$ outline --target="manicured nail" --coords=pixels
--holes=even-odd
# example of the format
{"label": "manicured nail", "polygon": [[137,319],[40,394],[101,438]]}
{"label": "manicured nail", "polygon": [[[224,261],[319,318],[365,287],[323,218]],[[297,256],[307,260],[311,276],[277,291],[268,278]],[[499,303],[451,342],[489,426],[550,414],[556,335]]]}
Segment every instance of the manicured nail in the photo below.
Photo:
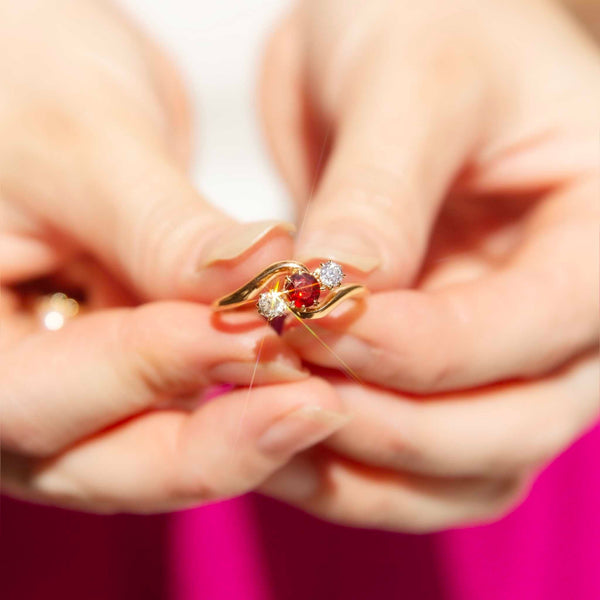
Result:
{"label": "manicured nail", "polygon": [[315,496],[321,487],[321,481],[320,472],[317,466],[311,461],[310,457],[303,455],[298,455],[282,469],[269,478],[261,487],[260,491],[283,500],[292,501],[301,501]]}
{"label": "manicured nail", "polygon": [[258,441],[258,448],[267,453],[279,454],[283,453],[291,455],[299,452],[323,440],[340,428],[349,421],[349,415],[325,409],[319,406],[309,406],[305,405],[281,418],[271,425]]}
{"label": "manicured nail", "polygon": [[211,380],[217,382],[224,382],[241,385],[247,385],[252,379],[257,384],[280,383],[303,380],[309,376],[308,372],[289,363],[280,361],[260,362],[257,365],[256,362],[232,361],[219,364],[211,368],[208,373]]}
{"label": "manicured nail", "polygon": [[238,258],[250,250],[268,235],[273,232],[283,232],[290,235],[294,233],[296,229],[294,225],[290,223],[279,221],[258,221],[260,222],[240,224],[238,227],[229,230],[217,238],[213,245],[209,248],[203,257],[200,266],[201,270],[217,263],[229,261]]}
{"label": "manicured nail", "polygon": [[322,327],[314,326],[313,330],[320,340],[335,352],[335,356],[318,341],[308,334],[303,328],[297,327],[287,331],[284,335],[284,339],[291,347],[296,349],[305,358],[317,361],[324,366],[340,367],[339,357],[353,369],[361,370],[377,363],[379,349],[352,335],[342,334],[327,330]]}
{"label": "manicured nail", "polygon": [[337,355],[344,359],[345,362],[353,368],[360,369],[367,367],[372,362],[377,349],[358,338],[352,335],[341,334],[336,337],[333,347]]}
{"label": "manicured nail", "polygon": [[374,241],[365,236],[362,232],[350,230],[315,231],[302,240],[298,255],[301,262],[313,263],[317,260],[330,259],[364,273],[370,273],[381,265],[381,253]]}

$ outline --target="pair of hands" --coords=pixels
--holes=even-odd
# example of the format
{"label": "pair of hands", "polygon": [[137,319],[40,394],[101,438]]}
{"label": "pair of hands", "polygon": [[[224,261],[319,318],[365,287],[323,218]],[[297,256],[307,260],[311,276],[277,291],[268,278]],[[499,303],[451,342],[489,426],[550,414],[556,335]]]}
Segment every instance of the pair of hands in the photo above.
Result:
{"label": "pair of hands", "polygon": [[[559,6],[545,2],[472,2],[306,1],[281,25],[269,44],[261,88],[263,115],[274,155],[302,215],[315,178],[319,184],[294,245],[286,223],[239,224],[221,213],[192,189],[185,172],[189,155],[189,118],[182,84],[162,53],[111,5],[97,0],[0,2],[1,70],[5,92],[0,110],[1,234],[3,353],[2,365],[3,481],[8,492],[35,500],[98,511],[152,511],[173,509],[258,489],[333,521],[398,530],[429,530],[496,517],[519,500],[532,474],[586,428],[598,414],[597,330],[597,107],[600,103],[600,52]],[[348,303],[314,329],[365,382],[359,385],[335,375],[338,360],[298,327],[279,338],[262,322],[239,314],[216,320],[205,304],[248,280],[268,263],[293,256],[309,264],[326,257],[338,260],[374,292],[361,307]],[[85,289],[88,311],[57,332],[38,332],[34,315],[26,310],[25,281],[51,275],[60,283]],[[241,387],[188,411],[178,409],[176,399],[199,400],[207,385],[234,382]],[[303,371],[301,360],[314,365],[318,377]],[[256,364],[256,387],[247,391]]]}

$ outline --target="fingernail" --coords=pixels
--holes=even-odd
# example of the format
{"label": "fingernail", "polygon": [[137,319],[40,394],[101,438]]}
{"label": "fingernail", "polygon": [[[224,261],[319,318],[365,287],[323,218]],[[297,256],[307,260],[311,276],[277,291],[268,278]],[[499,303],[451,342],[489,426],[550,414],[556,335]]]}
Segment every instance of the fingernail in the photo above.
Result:
{"label": "fingernail", "polygon": [[370,273],[381,265],[381,254],[374,241],[365,236],[362,232],[351,230],[335,230],[314,232],[302,240],[298,258],[302,262],[312,263],[316,260],[330,259],[364,273]]}
{"label": "fingernail", "polygon": [[252,381],[257,384],[278,383],[296,381],[306,379],[309,375],[308,371],[298,368],[291,364],[279,361],[274,361],[261,363],[237,361],[232,361],[219,364],[211,368],[208,373],[211,380],[218,382],[224,382],[241,385],[245,385]]}
{"label": "fingernail", "polygon": [[251,249],[269,234],[276,231],[292,234],[297,230],[293,224],[281,221],[260,221],[253,223],[248,223],[240,224],[237,228],[229,229],[223,234],[217,238],[213,245],[207,251],[203,257],[200,266],[201,269],[209,267],[220,262],[233,260],[241,256]]}
{"label": "fingernail", "polygon": [[349,421],[349,416],[338,412],[325,409],[319,406],[309,406],[305,405],[278,420],[267,429],[259,439],[258,447],[262,452],[277,454],[285,453],[291,455],[301,451],[323,440],[340,428]]}
{"label": "fingernail", "polygon": [[356,369],[361,369],[367,366],[372,360],[376,349],[355,336],[342,334],[338,336],[333,344],[333,347],[337,355],[341,357],[352,367]]}
{"label": "fingernail", "polygon": [[372,364],[376,364],[379,349],[352,335],[346,334],[341,334],[314,326],[313,330],[325,344],[334,351],[335,355],[325,348],[321,343],[308,336],[306,331],[300,328],[295,328],[287,331],[284,336],[286,342],[306,358],[315,359],[324,366],[339,367],[339,357],[349,366],[360,371]]}
{"label": "fingernail", "polygon": [[317,466],[305,455],[300,455],[295,458],[282,469],[269,478],[261,487],[261,491],[269,495],[288,501],[298,501],[307,499],[316,495],[321,486],[321,481],[320,472]]}

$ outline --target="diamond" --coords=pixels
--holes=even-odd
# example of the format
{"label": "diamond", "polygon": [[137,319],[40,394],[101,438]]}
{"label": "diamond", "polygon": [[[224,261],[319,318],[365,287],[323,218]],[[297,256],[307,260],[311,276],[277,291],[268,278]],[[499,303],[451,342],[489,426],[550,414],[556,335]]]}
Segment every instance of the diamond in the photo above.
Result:
{"label": "diamond", "polygon": [[344,274],[341,265],[333,261],[329,261],[322,263],[318,271],[318,276],[320,283],[329,289],[337,288],[343,282]]}
{"label": "diamond", "polygon": [[285,315],[288,309],[287,304],[281,292],[273,290],[260,294],[257,304],[258,311],[262,316],[269,320]]}
{"label": "diamond", "polygon": [[311,273],[293,273],[287,280],[285,287],[287,294],[289,300],[293,303],[296,308],[301,308],[310,307],[317,303],[320,295],[320,286],[318,281]]}

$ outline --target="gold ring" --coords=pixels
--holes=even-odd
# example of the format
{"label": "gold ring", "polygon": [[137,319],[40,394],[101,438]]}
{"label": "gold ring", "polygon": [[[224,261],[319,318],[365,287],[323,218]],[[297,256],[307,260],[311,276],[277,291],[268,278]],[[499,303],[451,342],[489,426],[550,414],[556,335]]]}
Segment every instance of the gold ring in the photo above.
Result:
{"label": "gold ring", "polygon": [[281,261],[273,264],[266,268],[245,285],[216,301],[212,306],[215,311],[235,309],[254,304],[260,314],[269,321],[284,316],[290,311],[302,319],[318,319],[326,316],[342,301],[349,298],[363,296],[368,290],[361,284],[342,284],[345,274],[341,266],[333,261],[324,262],[312,272],[304,264],[294,261]]}

